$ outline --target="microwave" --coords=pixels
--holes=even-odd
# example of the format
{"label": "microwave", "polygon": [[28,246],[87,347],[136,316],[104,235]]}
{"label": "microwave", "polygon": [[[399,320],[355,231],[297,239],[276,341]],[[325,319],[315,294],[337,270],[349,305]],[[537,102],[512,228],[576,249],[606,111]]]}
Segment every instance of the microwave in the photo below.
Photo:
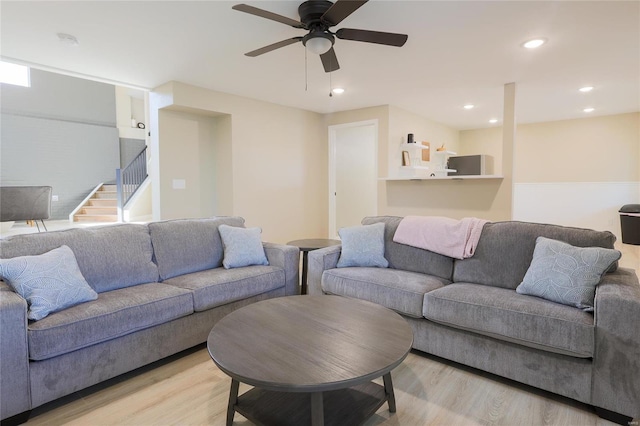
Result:
{"label": "microwave", "polygon": [[447,168],[455,170],[455,172],[452,171],[448,172],[448,176],[479,175],[490,175],[494,173],[493,168],[493,157],[489,155],[467,155],[465,156],[451,156],[448,160]]}

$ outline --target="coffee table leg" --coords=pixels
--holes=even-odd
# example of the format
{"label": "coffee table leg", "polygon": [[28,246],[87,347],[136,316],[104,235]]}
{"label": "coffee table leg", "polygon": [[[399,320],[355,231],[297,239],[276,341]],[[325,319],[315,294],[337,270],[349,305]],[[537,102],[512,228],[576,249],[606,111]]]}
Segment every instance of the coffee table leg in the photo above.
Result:
{"label": "coffee table leg", "polygon": [[311,394],[311,408],[312,420],[311,422],[312,426],[324,426],[324,415],[323,400],[323,396],[322,392],[316,392]]}
{"label": "coffee table leg", "polygon": [[385,395],[386,393],[389,408],[389,412],[394,413],[396,412],[396,405],[394,391],[390,372],[383,376]]}
{"label": "coffee table leg", "polygon": [[234,406],[237,404],[239,388],[239,383],[236,379],[232,379],[230,391],[228,408],[227,412],[227,416],[226,425],[229,426],[233,425],[233,420],[235,412]]}

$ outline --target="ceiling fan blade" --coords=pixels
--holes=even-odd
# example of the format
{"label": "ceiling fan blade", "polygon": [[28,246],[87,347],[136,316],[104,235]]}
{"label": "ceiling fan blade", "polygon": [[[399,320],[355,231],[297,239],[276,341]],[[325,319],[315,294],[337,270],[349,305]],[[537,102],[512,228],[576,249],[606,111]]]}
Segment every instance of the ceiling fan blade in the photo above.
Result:
{"label": "ceiling fan blade", "polygon": [[269,52],[277,49],[283,47],[293,44],[302,40],[302,37],[296,37],[284,40],[255,50],[244,54],[250,57],[255,57]]}
{"label": "ceiling fan blade", "polygon": [[358,41],[380,44],[399,47],[403,46],[406,42],[408,38],[407,34],[390,33],[366,30],[342,28],[338,30],[335,34],[339,39]]}
{"label": "ceiling fan blade", "polygon": [[368,1],[369,0],[338,0],[322,15],[321,20],[329,24],[329,26],[334,26],[338,24],[343,20]]}
{"label": "ceiling fan blade", "polygon": [[340,68],[335,51],[333,47],[325,53],[320,55],[320,56],[325,72],[330,72],[338,70]]}
{"label": "ceiling fan blade", "polygon": [[304,28],[304,25],[300,22],[290,18],[271,12],[251,6],[244,4],[232,5],[232,9],[240,11],[264,18],[268,19],[288,25],[297,28]]}

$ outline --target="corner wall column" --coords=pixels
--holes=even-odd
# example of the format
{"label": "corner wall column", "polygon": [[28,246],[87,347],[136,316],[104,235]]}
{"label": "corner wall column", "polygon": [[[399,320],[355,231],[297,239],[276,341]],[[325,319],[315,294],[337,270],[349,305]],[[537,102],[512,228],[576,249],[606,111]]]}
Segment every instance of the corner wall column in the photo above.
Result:
{"label": "corner wall column", "polygon": [[513,166],[515,159],[516,120],[515,102],[516,98],[516,82],[504,84],[503,120],[503,142],[502,173],[504,177],[503,184],[510,185],[511,202],[510,215],[513,219],[514,203],[513,191],[514,185],[514,179]]}

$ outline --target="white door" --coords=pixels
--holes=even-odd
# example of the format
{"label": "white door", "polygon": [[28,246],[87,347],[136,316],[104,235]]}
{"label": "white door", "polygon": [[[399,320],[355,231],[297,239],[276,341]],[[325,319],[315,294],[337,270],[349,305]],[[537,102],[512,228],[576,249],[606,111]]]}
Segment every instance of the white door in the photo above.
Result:
{"label": "white door", "polygon": [[329,161],[329,178],[330,182],[329,203],[329,229],[330,237],[337,237],[339,228],[359,225],[364,217],[377,214],[377,120],[364,122],[352,123],[342,125],[330,126],[329,131],[330,156]]}

